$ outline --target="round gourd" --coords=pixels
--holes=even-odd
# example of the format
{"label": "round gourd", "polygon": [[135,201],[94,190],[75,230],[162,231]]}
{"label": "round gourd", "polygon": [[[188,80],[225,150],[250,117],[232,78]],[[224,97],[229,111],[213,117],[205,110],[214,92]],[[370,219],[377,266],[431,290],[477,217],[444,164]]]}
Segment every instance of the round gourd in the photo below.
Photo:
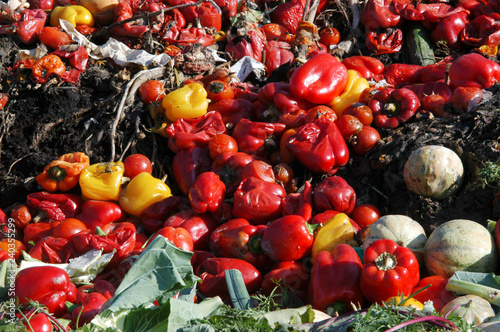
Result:
{"label": "round gourd", "polygon": [[497,252],[493,237],[485,227],[478,223],[470,220],[462,219],[456,219],[447,222],[439,226],[432,232],[427,241],[424,248],[424,259],[426,268],[429,273],[450,277],[458,270],[464,271],[489,273],[495,271],[497,266]]}
{"label": "round gourd", "polygon": [[447,315],[451,311],[455,315],[463,318],[471,325],[475,325],[480,324],[488,318],[495,316],[495,313],[490,303],[486,300],[478,296],[474,295],[464,295],[456,298],[447,303],[442,309],[440,313],[443,315]]}
{"label": "round gourd", "polygon": [[404,166],[404,179],[408,190],[423,196],[435,199],[443,199],[451,196],[456,193],[462,184],[464,169],[460,158],[454,151],[442,146],[431,145],[422,147],[412,152]]}
{"label": "round gourd", "polygon": [[385,215],[370,225],[363,240],[363,249],[365,250],[370,244],[379,239],[389,239],[395,241],[398,245],[406,247],[415,253],[419,263],[423,262],[423,257],[422,253],[427,239],[424,228],[418,222],[407,216],[403,215]]}

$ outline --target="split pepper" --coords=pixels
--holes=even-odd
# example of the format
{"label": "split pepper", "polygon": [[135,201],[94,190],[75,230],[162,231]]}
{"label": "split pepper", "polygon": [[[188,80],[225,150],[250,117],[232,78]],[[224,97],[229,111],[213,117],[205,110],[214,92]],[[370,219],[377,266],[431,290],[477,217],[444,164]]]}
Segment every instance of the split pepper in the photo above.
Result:
{"label": "split pepper", "polygon": [[348,312],[353,310],[352,304],[358,307],[362,307],[364,300],[359,285],[362,268],[362,263],[357,253],[354,248],[347,244],[340,244],[331,252],[326,250],[319,252],[314,261],[309,284],[308,301],[314,308],[325,312],[331,315],[336,313],[340,314]]}
{"label": "split pepper", "polygon": [[370,101],[369,105],[373,112],[374,122],[375,126],[381,128],[389,128],[393,129],[406,122],[412,118],[419,109],[421,105],[420,101],[415,93],[409,89],[403,88],[399,89],[387,88],[376,93]]}
{"label": "split pepper", "polygon": [[79,152],[75,152],[62,155],[58,159],[51,162],[45,167],[42,173],[35,178],[36,182],[49,192],[62,191],[68,191],[77,186],[79,182],[80,175],[83,170],[90,165],[89,158],[85,153]]}
{"label": "split pepper", "polygon": [[81,197],[79,195],[66,193],[62,194],[55,194],[44,191],[40,192],[32,193],[27,196],[27,204],[35,217],[33,217],[33,221],[35,222],[45,219],[49,219],[55,221],[61,221],[65,219],[73,217],[79,213],[82,201]]}

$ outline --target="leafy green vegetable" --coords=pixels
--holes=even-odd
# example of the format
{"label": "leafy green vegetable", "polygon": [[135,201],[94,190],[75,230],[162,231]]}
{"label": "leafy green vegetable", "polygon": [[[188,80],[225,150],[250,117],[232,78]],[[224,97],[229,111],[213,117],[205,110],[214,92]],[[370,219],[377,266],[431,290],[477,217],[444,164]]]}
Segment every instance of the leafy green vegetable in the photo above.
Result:
{"label": "leafy green vegetable", "polygon": [[446,288],[449,290],[465,294],[477,295],[487,300],[493,305],[500,306],[500,277],[492,273],[483,273],[473,272],[457,271],[449,280]]}

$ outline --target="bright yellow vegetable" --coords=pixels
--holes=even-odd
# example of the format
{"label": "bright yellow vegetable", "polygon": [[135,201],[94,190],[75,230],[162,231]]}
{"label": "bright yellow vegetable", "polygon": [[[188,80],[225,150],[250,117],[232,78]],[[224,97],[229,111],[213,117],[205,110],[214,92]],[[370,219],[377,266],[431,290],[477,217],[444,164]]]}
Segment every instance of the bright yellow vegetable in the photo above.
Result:
{"label": "bright yellow vegetable", "polygon": [[178,119],[183,118],[188,119],[200,117],[206,114],[209,103],[207,96],[207,92],[201,83],[191,83],[171,92],[165,96],[162,102],[166,117],[172,122]]}
{"label": "bright yellow vegetable", "polygon": [[389,305],[394,304],[398,306],[407,306],[412,307],[419,310],[423,310],[424,308],[424,304],[418,300],[412,297],[410,298],[406,298],[403,296],[395,296],[391,297],[385,301],[384,302]]}
{"label": "bright yellow vegetable", "polygon": [[145,209],[152,204],[170,196],[171,196],[171,190],[164,182],[157,178],[146,172],[142,172],[134,177],[128,184],[120,195],[119,200],[119,204],[124,211],[134,216],[139,216],[142,212]]}
{"label": "bright yellow vegetable", "polygon": [[50,25],[54,27],[60,26],[59,19],[63,19],[69,22],[74,26],[83,25],[94,26],[94,19],[90,11],[86,8],[82,6],[76,5],[71,5],[69,6],[55,6],[50,15]]}
{"label": "bright yellow vegetable", "polygon": [[344,90],[341,95],[335,98],[329,105],[336,113],[339,118],[341,117],[345,109],[351,105],[359,101],[361,94],[365,89],[369,88],[369,84],[367,80],[361,76],[361,74],[356,70],[349,69],[348,72],[348,79],[347,84]]}
{"label": "bright yellow vegetable", "polygon": [[124,170],[124,164],[120,161],[116,162],[107,162],[92,164],[81,172],[79,182],[84,199],[107,200],[111,200],[118,201],[119,195],[121,191],[121,187]]}
{"label": "bright yellow vegetable", "polygon": [[320,251],[327,251],[331,252],[340,244],[347,244],[357,248],[359,245],[354,238],[355,233],[354,228],[350,222],[348,216],[343,213],[339,213],[325,223],[318,231],[315,237],[312,248],[312,255],[313,259]]}

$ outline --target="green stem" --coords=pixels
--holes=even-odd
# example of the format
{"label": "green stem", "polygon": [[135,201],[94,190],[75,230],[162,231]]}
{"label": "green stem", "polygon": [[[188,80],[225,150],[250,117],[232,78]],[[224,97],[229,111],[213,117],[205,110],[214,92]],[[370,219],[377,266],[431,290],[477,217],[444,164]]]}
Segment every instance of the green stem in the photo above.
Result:
{"label": "green stem", "polygon": [[447,284],[446,289],[452,291],[454,291],[466,294],[476,295],[485,299],[496,306],[500,306],[500,293],[498,289],[491,287],[486,286],[463,280],[450,279]]}

